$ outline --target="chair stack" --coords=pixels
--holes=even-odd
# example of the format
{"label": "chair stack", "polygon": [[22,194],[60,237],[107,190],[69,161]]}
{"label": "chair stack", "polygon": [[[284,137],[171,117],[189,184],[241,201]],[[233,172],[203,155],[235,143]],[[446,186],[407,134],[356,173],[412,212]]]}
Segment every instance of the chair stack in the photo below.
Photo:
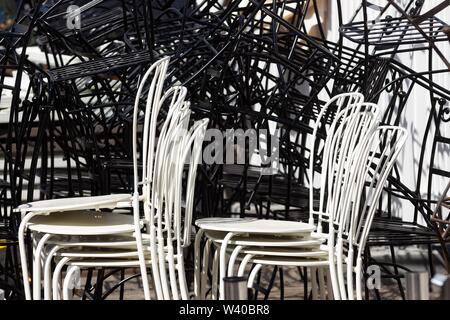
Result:
{"label": "chair stack", "polygon": [[[191,124],[189,104],[185,99],[187,91],[183,86],[170,87],[163,95],[163,88],[169,62],[169,58],[163,58],[153,64],[141,79],[135,101],[133,121],[133,147],[134,193],[40,201],[26,204],[17,208],[23,216],[19,232],[20,249],[25,293],[27,299],[41,299],[41,274],[44,269],[43,291],[45,299],[70,299],[73,282],[81,268],[134,267],[140,268],[145,298],[151,299],[150,288],[147,273],[151,266],[153,285],[158,299],[188,299],[188,292],[185,275],[183,249],[190,244],[191,222],[195,177],[204,135],[208,122],[207,118]],[[30,230],[33,243],[33,291],[28,280],[27,255],[24,236],[26,230]],[[144,115],[139,108],[139,103],[147,82],[147,96]],[[158,117],[160,110],[168,105],[167,114],[162,122]],[[138,123],[143,118],[141,138],[138,139]],[[67,271],[61,284],[61,273],[67,265]],[[138,157],[142,164],[142,173],[138,169]],[[160,135],[156,136],[158,124]],[[126,213],[132,210],[132,215]]]}
{"label": "chair stack", "polygon": [[[211,253],[215,249],[212,265],[211,298],[224,299],[224,277],[236,275],[235,266],[239,261],[238,276],[248,274],[248,288],[253,287],[255,277],[263,265],[306,267],[311,268],[312,295],[313,299],[354,299],[356,290],[356,298],[361,299],[361,290],[362,254],[375,210],[385,182],[406,139],[406,132],[403,128],[379,126],[379,110],[376,105],[364,102],[364,97],[357,92],[339,95],[331,99],[320,112],[314,127],[310,152],[309,175],[310,179],[309,194],[310,207],[309,222],[223,218],[197,220],[196,224],[199,228],[195,243],[195,294],[198,299],[206,299],[207,277]],[[332,121],[323,121],[330,113],[334,115]],[[317,138],[326,131],[325,141]],[[202,236],[206,236],[205,244],[201,250]],[[247,266],[251,262],[253,267],[249,273]],[[321,159],[315,159],[315,154],[322,154]],[[316,195],[316,187],[320,190],[318,198]]]}

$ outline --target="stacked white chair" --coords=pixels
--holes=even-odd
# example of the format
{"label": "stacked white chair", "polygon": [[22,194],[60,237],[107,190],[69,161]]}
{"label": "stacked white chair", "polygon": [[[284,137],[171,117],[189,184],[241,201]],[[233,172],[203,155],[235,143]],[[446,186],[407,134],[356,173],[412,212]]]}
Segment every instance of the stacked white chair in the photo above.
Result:
{"label": "stacked white chair", "polygon": [[[205,298],[204,294],[206,278],[206,272],[205,268],[208,264],[209,254],[203,254],[203,269],[200,273],[200,250],[199,246],[202,235],[206,233],[208,240],[204,250],[210,250],[209,246],[213,243],[220,244],[220,250],[216,250],[213,262],[213,276],[218,277],[216,270],[219,269],[220,277],[219,297],[223,297],[223,278],[226,274],[226,257],[228,245],[237,245],[230,257],[228,275],[232,274],[232,266],[244,246],[250,246],[253,253],[263,247],[266,252],[273,252],[275,248],[284,248],[275,255],[283,255],[282,251],[289,250],[284,254],[299,257],[299,264],[306,267],[327,266],[328,247],[320,245],[327,239],[327,235],[323,234],[319,237],[311,237],[311,231],[315,230],[314,217],[319,216],[317,212],[311,211],[311,218],[308,224],[288,221],[258,220],[253,221],[228,219],[203,219],[195,222],[200,228],[196,240],[196,264],[195,289],[198,298]],[[339,129],[342,120],[361,111],[363,96],[358,93],[351,93],[337,96],[330,100],[322,109],[315,124],[311,150],[315,150],[319,147],[323,149],[324,159],[326,158],[330,148],[331,141],[329,138],[324,142],[316,138],[320,131],[328,130],[328,136],[332,136],[335,131]],[[324,211],[323,204],[327,198],[326,181],[327,175],[321,175],[321,203],[320,214]],[[376,109],[372,106],[367,108],[367,112],[372,120],[371,124],[376,122],[377,114]],[[335,106],[335,111],[336,116],[332,122],[328,121],[330,112],[332,114],[331,106]],[[216,286],[217,279],[213,278],[212,298],[216,297]],[[310,175],[314,174],[313,166],[315,158],[311,157]],[[311,194],[315,183],[311,181]],[[259,234],[264,234],[262,238],[254,238]],[[238,273],[242,274],[244,269],[240,268]],[[323,232],[320,228],[316,232]],[[248,263],[249,258],[243,260]],[[308,258],[315,258],[314,262]],[[217,264],[220,260],[220,268]],[[313,199],[311,195],[311,204]]]}
{"label": "stacked white chair", "polygon": [[[154,278],[161,280],[162,298],[167,299],[189,299],[188,288],[185,273],[183,251],[190,245],[193,202],[197,164],[201,155],[203,140],[208,120],[204,119],[196,123],[187,131],[188,112],[178,125],[163,132],[166,136],[166,142],[159,143],[155,165],[156,171],[154,177],[151,200],[154,204],[150,211],[150,232],[152,257],[159,257],[151,261],[159,261],[159,266],[155,265],[152,267]],[[182,186],[182,176],[187,160],[189,165],[185,182],[187,187],[183,193]],[[183,198],[185,203],[185,211],[182,215],[182,204]],[[185,193],[185,197],[180,196]]]}
{"label": "stacked white chair", "polygon": [[[324,273],[327,268],[328,276],[328,297],[337,299],[346,297],[342,292],[342,265],[338,264],[338,270],[336,270],[336,256],[342,259],[343,253],[342,246],[336,249],[336,238],[340,239],[338,244],[349,238],[349,233],[341,227],[350,225],[346,219],[350,219],[348,204],[362,194],[363,185],[356,189],[350,177],[359,177],[356,172],[361,169],[365,159],[358,155],[361,147],[368,145],[378,125],[378,108],[372,104],[363,103],[363,97],[356,93],[337,96],[322,109],[313,132],[313,146],[310,150],[315,150],[315,139],[322,119],[331,104],[337,103],[337,114],[328,131],[328,135],[323,148],[323,163],[320,178],[320,196],[318,210],[315,209],[313,194],[314,181],[311,181],[310,190],[310,211],[309,227],[316,229],[310,236],[299,239],[299,232],[302,226],[308,232],[304,224],[294,222],[266,221],[246,221],[225,219],[217,221],[205,220],[196,222],[200,229],[196,241],[196,266],[195,287],[197,298],[205,298],[206,268],[208,264],[210,245],[214,244],[219,247],[214,256],[212,292],[215,298],[217,276],[220,271],[220,280],[219,297],[223,298],[223,279],[227,267],[226,262],[227,254],[230,253],[227,276],[233,276],[233,266],[237,259],[241,261],[238,273],[239,277],[244,274],[246,265],[251,262],[256,264],[249,276],[248,283],[251,288],[255,277],[262,265],[293,266],[311,267],[313,298],[326,298]],[[200,272],[200,239],[205,232],[207,239],[203,260],[203,270]],[[310,158],[310,178],[314,180],[314,153],[313,151]],[[321,246],[311,243],[315,240],[326,240],[326,245]],[[401,149],[405,139],[400,138],[396,146]],[[258,233],[266,233],[265,238],[258,237]],[[296,238],[291,236],[293,229],[297,234]],[[312,249],[304,250],[305,246],[312,246]],[[355,197],[350,201],[349,194]],[[219,272],[217,271],[219,259],[220,263]],[[396,160],[394,156],[390,165]],[[317,284],[319,283],[320,293]]]}
{"label": "stacked white chair", "polygon": [[[93,197],[72,198],[33,202],[19,207],[23,215],[19,236],[24,285],[26,298],[31,299],[31,292],[28,280],[24,235],[27,228],[31,230],[35,244],[33,264],[33,299],[41,299],[41,266],[44,265],[44,299],[50,299],[53,285],[53,299],[60,298],[60,275],[64,266],[69,266],[63,288],[63,298],[69,298],[68,288],[72,278],[78,268],[99,267],[140,267],[145,298],[150,300],[150,290],[147,275],[147,268],[150,264],[154,267],[158,265],[158,259],[168,260],[167,255],[156,255],[152,235],[155,230],[155,217],[161,217],[159,210],[152,205],[153,189],[153,177],[162,173],[154,165],[156,157],[174,156],[170,162],[177,163],[178,159],[175,150],[186,152],[191,148],[197,149],[201,146],[207,121],[196,122],[187,136],[191,138],[177,143],[178,149],[173,149],[171,154],[162,155],[158,151],[162,143],[174,143],[162,136],[157,141],[156,134],[157,119],[160,109],[165,102],[169,102],[169,113],[163,125],[176,124],[172,129],[180,129],[178,122],[183,123],[183,128],[187,128],[189,117],[188,103],[185,102],[186,88],[177,86],[171,88],[162,96],[162,90],[169,62],[169,58],[163,58],[152,65],[142,79],[137,93],[133,118],[133,151],[134,173],[134,192],[132,196],[128,194]],[[152,75],[145,108],[141,150],[138,151],[138,132],[137,123],[140,116],[139,101],[146,83]],[[115,212],[102,212],[101,209],[113,209],[122,207],[133,207],[133,217]],[[156,293],[160,300],[163,296],[158,271],[153,269]],[[191,189],[196,172],[196,162],[191,160],[188,178]],[[139,151],[143,160],[141,182],[138,177],[138,155]],[[184,270],[181,266],[184,262],[178,246],[176,253],[179,269]],[[181,209],[174,205],[181,205],[179,200],[171,206],[179,216]],[[176,198],[175,188],[169,187],[165,192]],[[54,258],[59,259],[52,277],[51,266]],[[140,219],[140,202],[144,208],[144,219]],[[141,234],[141,227],[146,224],[148,234]],[[185,214],[192,214],[192,209],[186,206]],[[180,186],[176,184],[176,192],[180,192]],[[139,185],[142,185],[142,193],[139,193]],[[187,194],[193,197],[193,189]],[[180,244],[183,248],[189,242]],[[186,234],[183,239],[189,238]],[[191,199],[188,204],[192,205]]]}
{"label": "stacked white chair", "polygon": [[355,299],[355,291],[357,300],[362,300],[362,281],[363,263],[362,259],[371,224],[385,183],[395,162],[407,139],[407,132],[404,128],[392,126],[380,126],[370,136],[366,143],[359,146],[356,152],[353,162],[358,166],[350,173],[348,187],[344,190],[345,198],[341,207],[343,219],[337,236],[336,257],[340,295],[341,299]]}
{"label": "stacked white chair", "polygon": [[[141,80],[135,100],[133,120],[133,132],[134,180],[134,195],[127,194],[74,198],[59,199],[39,201],[22,205],[16,209],[22,213],[22,219],[18,233],[22,272],[25,296],[28,300],[32,298],[30,289],[24,236],[29,223],[37,216],[66,212],[76,216],[71,219],[92,219],[84,222],[92,227],[99,218],[86,213],[78,215],[79,211],[133,207],[134,216],[139,217],[138,202],[144,200],[138,193],[137,156],[137,121],[139,113],[140,99],[148,79],[152,77],[145,105],[145,123],[143,133],[144,140],[142,147],[143,155],[147,154],[147,148],[152,150],[149,142],[145,137],[151,137],[152,130],[156,130],[156,118],[151,126],[150,114],[157,116],[163,88],[169,62],[169,58],[163,58],[152,65]],[[137,231],[137,226],[124,216],[114,215],[101,215],[105,219],[113,219],[109,222],[123,227],[115,233],[129,232],[132,226],[133,231]],[[34,281],[33,299],[40,299],[40,258],[33,261],[34,278],[39,280]],[[141,273],[145,270],[145,262],[141,246],[142,239],[137,237]],[[41,252],[46,242],[51,236],[41,237],[35,253],[38,258]],[[146,299],[150,297],[146,273],[142,273]],[[185,95],[185,90],[178,89],[180,95]],[[99,230],[92,230],[93,234]],[[145,179],[145,171],[142,178]],[[68,220],[68,216],[62,219]],[[134,222],[138,221],[135,217]]]}
{"label": "stacked white chair", "polygon": [[[337,231],[335,243],[330,251],[330,261],[334,261],[330,265],[334,299],[355,299],[355,290],[357,299],[362,299],[362,256],[367,237],[383,186],[397,157],[405,142],[407,134],[403,128],[395,127],[379,127],[357,146],[351,160],[347,162],[347,168],[339,169],[342,183],[340,195],[335,195],[332,206],[334,224]],[[257,264],[250,274],[248,284],[250,288],[261,265],[282,265],[293,266],[297,263],[291,258],[277,260],[266,253],[264,257],[251,257],[246,260],[246,264],[250,261]],[[312,282],[318,281],[324,284],[323,275],[319,268],[319,280],[313,273]],[[317,297],[318,293],[313,291],[313,296]],[[321,298],[325,295],[320,290]],[[364,191],[365,200],[362,201]]]}
{"label": "stacked white chair", "polygon": [[[151,191],[153,205],[149,205],[145,211],[149,219],[145,219],[149,226],[148,234],[143,234],[144,239],[151,239],[149,244],[144,247],[150,254],[146,255],[146,263],[151,266],[156,293],[158,299],[189,299],[188,290],[185,278],[183,249],[189,245],[189,241],[185,242],[184,239],[190,239],[190,228],[180,226],[183,219],[186,225],[192,220],[193,189],[202,143],[208,120],[197,121],[187,132],[190,111],[186,107],[178,112],[169,113],[166,123],[170,122],[173,126],[168,126],[171,133],[164,137],[159,137]],[[63,265],[82,268],[96,267],[139,266],[134,254],[121,251],[117,252],[116,259],[104,259],[109,253],[101,253],[97,255],[102,259],[92,259],[92,252],[67,250],[61,254],[62,258],[59,262],[53,277],[53,298],[58,299],[58,287],[60,271]],[[72,275],[68,270],[63,287],[63,298],[68,297],[68,285]],[[183,192],[181,184],[185,169],[185,160],[189,160],[186,181],[188,188]],[[181,198],[186,202],[184,215],[182,213]],[[169,270],[170,280],[166,279],[167,269]]]}

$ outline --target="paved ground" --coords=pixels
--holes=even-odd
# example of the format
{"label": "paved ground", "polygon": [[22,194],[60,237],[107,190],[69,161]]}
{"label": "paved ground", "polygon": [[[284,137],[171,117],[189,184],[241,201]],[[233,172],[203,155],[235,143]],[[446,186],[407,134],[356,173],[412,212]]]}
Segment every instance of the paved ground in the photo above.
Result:
{"label": "paved ground", "polygon": [[[284,268],[284,280],[285,286],[284,291],[285,299],[304,299],[304,283],[301,279],[297,268]],[[413,271],[428,271],[428,267],[426,261],[426,252],[417,248],[408,248],[408,250],[400,249],[397,255],[398,261],[405,265]],[[397,282],[390,279],[383,279],[381,285],[379,292],[381,299],[401,299],[400,291]],[[140,278],[136,278],[128,282],[125,286],[125,299],[135,300],[143,299],[143,293],[140,282]],[[380,260],[389,261],[388,251],[384,248],[379,248],[373,252],[373,256]],[[273,268],[264,268],[261,279],[261,283],[264,287],[268,283],[272,273]],[[279,299],[280,293],[279,279],[277,275],[274,287],[268,299]],[[104,290],[108,290],[118,282],[118,276],[113,276],[104,284]],[[442,265],[436,255],[434,261],[438,272],[443,272]],[[119,298],[119,292],[117,290],[107,298],[114,300]],[[370,299],[376,299],[375,290],[370,291]],[[430,294],[432,299],[436,298],[437,293],[435,292]],[[263,295],[259,294],[257,299],[263,299]],[[126,273],[132,274],[134,270],[130,270]],[[311,288],[309,282],[307,288]],[[404,280],[402,280],[403,285],[405,285]]]}

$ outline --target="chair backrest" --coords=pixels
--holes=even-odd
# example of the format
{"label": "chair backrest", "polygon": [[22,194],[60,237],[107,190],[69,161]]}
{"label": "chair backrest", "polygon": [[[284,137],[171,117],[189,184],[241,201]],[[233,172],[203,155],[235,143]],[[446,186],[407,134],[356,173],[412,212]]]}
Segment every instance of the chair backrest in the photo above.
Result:
{"label": "chair backrest", "polygon": [[[190,113],[181,111],[173,117],[167,131],[162,132],[164,135],[158,143],[155,165],[154,184],[152,190],[153,218],[156,228],[158,247],[159,273],[162,290],[165,299],[171,299],[188,298],[188,288],[184,270],[183,249],[190,244],[191,227],[196,173],[201,154],[203,141],[209,119],[204,119],[194,123],[190,129],[187,125]],[[184,215],[182,209],[183,199],[185,204]],[[166,260],[168,264],[168,273],[166,266]],[[183,188],[183,179],[185,183]]]}
{"label": "chair backrest", "polygon": [[[167,115],[161,128],[155,150],[149,148],[148,153],[154,153],[154,161],[150,160],[151,156],[146,157],[148,162],[147,166],[151,172],[149,186],[146,190],[146,200],[148,205],[144,207],[150,209],[148,214],[146,210],[146,221],[152,226],[156,225],[155,215],[156,215],[161,203],[162,207],[164,202],[162,190],[163,188],[162,184],[165,183],[164,176],[166,165],[170,162],[168,158],[168,149],[178,130],[182,127],[187,127],[190,119],[191,112],[189,108],[189,103],[185,102],[184,98],[186,94],[186,87],[180,87],[177,97],[174,96],[170,104]],[[168,95],[169,96],[171,91],[175,92],[178,89],[171,88],[162,99],[162,103]]]}
{"label": "chair backrest", "polygon": [[[376,105],[368,103],[363,104],[342,110],[336,117],[339,124],[338,130],[331,130],[331,134],[326,138],[322,173],[321,180],[321,211],[316,212],[317,220],[317,232],[327,238],[327,246],[330,256],[328,257],[334,261],[337,234],[336,233],[341,232],[341,236],[346,225],[346,213],[343,209],[345,206],[348,193],[352,191],[354,187],[350,177],[358,163],[353,160],[355,156],[359,154],[361,148],[379,124],[379,109]],[[336,281],[334,284],[334,296],[339,297],[338,292],[339,286]],[[337,273],[337,278],[342,278],[343,271],[338,266]],[[335,269],[332,270],[333,274],[335,274]]]}
{"label": "chair backrest", "polygon": [[[203,140],[208,122],[206,119],[195,122],[189,130],[186,125],[186,116],[181,115],[178,125],[173,129],[174,133],[169,136],[164,143],[166,146],[165,150],[160,153],[165,155],[159,159],[163,160],[159,168],[160,181],[158,188],[154,188],[154,194],[158,196],[157,199],[158,208],[162,208],[166,214],[164,216],[158,215],[158,226],[163,226],[168,233],[168,237],[175,236],[178,249],[190,245],[190,239],[193,205],[193,197],[195,186],[195,180],[197,168],[201,154]],[[183,200],[185,208],[184,215],[182,213],[182,208]],[[185,177],[185,184],[183,189],[183,177]],[[188,175],[183,175],[185,171]]]}
{"label": "chair backrest", "polygon": [[[166,230],[171,230],[170,226],[166,227],[163,220],[167,212],[165,212],[165,195],[164,191],[166,175],[165,174],[167,169],[165,165],[172,162],[169,160],[171,142],[174,134],[179,127],[187,127],[190,117],[189,103],[183,101],[186,94],[186,88],[182,87],[171,87],[162,98],[160,103],[162,104],[170,97],[172,97],[167,113],[160,128],[158,140],[153,142],[153,146],[147,150],[154,156],[154,161],[150,161],[152,156],[147,156],[147,170],[152,170],[149,176],[150,180],[143,185],[148,184],[145,190],[144,203],[144,223],[147,227],[147,234],[151,236],[150,247],[154,283],[158,299],[168,298],[169,292],[167,286],[167,278],[165,273],[166,263],[165,258],[165,236]],[[159,269],[165,272],[159,273]],[[156,150],[152,147],[156,145]],[[163,260],[159,261],[160,256]]]}
{"label": "chair backrest", "polygon": [[[147,71],[141,79],[135,99],[133,115],[133,133],[132,137],[133,161],[134,187],[134,194],[138,193],[139,180],[138,169],[138,117],[140,113],[140,109],[139,106],[141,97],[148,79],[153,74],[148,91],[146,103],[144,111],[144,120],[142,136],[142,163],[153,163],[153,154],[156,130],[156,122],[159,112],[161,98],[164,82],[166,75],[169,62],[169,58],[165,57],[154,63]],[[144,183],[144,187],[146,188],[147,177],[151,170],[148,170],[147,166],[143,165],[142,168],[142,180]],[[147,153],[149,149],[151,152]]]}
{"label": "chair backrest", "polygon": [[[155,209],[151,204],[153,186],[159,183],[158,175],[161,173],[155,171],[159,164],[165,161],[164,157],[157,156],[163,154],[160,149],[165,145],[163,141],[166,141],[168,132],[170,132],[178,121],[180,116],[187,117],[186,121],[189,121],[190,111],[187,104],[184,100],[188,90],[182,86],[173,86],[164,94],[155,110],[160,110],[162,105],[163,105],[168,101],[169,105],[164,119],[160,128],[158,139],[156,139],[156,134],[151,135],[147,152],[146,161],[144,166],[146,171],[146,177],[143,181],[143,190],[142,190],[144,205],[144,214],[146,222],[153,226],[154,220]],[[156,133],[157,119],[158,114],[152,115],[153,119],[152,122],[153,126],[152,131]]]}
{"label": "chair backrest", "polygon": [[379,121],[380,111],[377,105],[370,103],[364,103],[360,106],[357,106],[350,109],[341,111],[337,118],[343,118],[338,128],[326,143],[327,144],[331,141],[326,158],[326,170],[324,180],[324,187],[327,191],[326,208],[323,214],[334,222],[334,226],[343,232],[347,232],[346,225],[340,228],[345,219],[345,200],[349,192],[352,192],[354,186],[350,180],[351,175],[358,163],[353,160],[357,156],[365,142],[372,134],[374,130],[378,127]]}
{"label": "chair backrest", "polygon": [[340,207],[342,218],[338,233],[338,238],[336,248],[338,269],[344,270],[343,266],[344,260],[347,267],[347,278],[346,285],[342,272],[339,282],[341,297],[354,299],[354,286],[353,275],[356,274],[356,294],[358,299],[362,299],[361,288],[361,279],[362,257],[372,221],[385,183],[397,158],[405,143],[407,136],[407,131],[401,127],[389,126],[379,126],[367,138],[361,141],[357,147],[349,162],[352,170],[349,175],[348,187]]}
{"label": "chair backrest", "polygon": [[[326,190],[322,187],[325,185],[326,169],[326,163],[327,155],[331,141],[327,143],[338,128],[343,116],[354,107],[358,107],[363,103],[364,97],[358,93],[345,93],[333,97],[321,110],[314,125],[313,129],[309,160],[309,177],[310,181],[309,196],[309,210],[310,208],[309,224],[315,224],[314,220],[322,214],[325,208]],[[320,187],[320,196],[318,209],[314,204],[315,202],[314,194],[315,182],[315,172],[317,167],[321,167],[321,174],[318,179]],[[344,113],[340,112],[345,109]],[[325,140],[322,136],[326,136]],[[332,116],[334,112],[334,117]]]}

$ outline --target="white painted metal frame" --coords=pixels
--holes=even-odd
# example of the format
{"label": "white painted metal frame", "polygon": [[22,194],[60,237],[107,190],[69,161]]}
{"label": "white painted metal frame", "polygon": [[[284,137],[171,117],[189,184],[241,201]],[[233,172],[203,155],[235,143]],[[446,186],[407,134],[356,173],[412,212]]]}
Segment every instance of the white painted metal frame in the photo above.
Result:
{"label": "white painted metal frame", "polygon": [[[326,194],[330,195],[332,191],[338,191],[330,189],[334,184],[334,178],[337,172],[343,172],[335,168],[335,164],[338,159],[339,152],[345,157],[358,140],[356,137],[363,139],[364,134],[369,134],[378,123],[378,110],[375,105],[363,104],[363,96],[358,93],[340,94],[331,100],[322,108],[313,130],[311,154],[314,155],[316,138],[321,125],[326,122],[324,118],[332,104],[336,106],[336,116],[329,127],[327,139],[325,141],[323,162],[325,165],[325,170],[321,175],[320,183],[321,189],[319,210],[312,210],[310,216],[309,223],[314,226],[316,217],[317,223],[317,231],[316,236],[327,238],[328,242],[329,256],[329,261],[334,261],[334,250],[332,250],[334,242],[334,228],[329,229],[333,231],[326,234],[323,233],[322,224],[331,222],[333,218],[330,214],[329,210],[332,206],[332,198],[325,199]],[[204,271],[200,271],[200,243],[205,231],[205,226],[202,227],[202,221],[198,221],[197,225],[200,227],[195,243],[195,293],[198,298],[204,298],[203,293],[204,284],[202,282]],[[221,241],[220,254],[219,280],[220,284],[219,291],[219,297],[223,298],[223,278],[226,273],[226,260],[227,246],[233,237],[239,234],[235,232],[228,232]],[[334,262],[329,264],[332,271],[333,289],[338,295],[338,285]],[[313,198],[314,178],[312,178],[310,189],[310,206],[313,208],[314,199]],[[310,156],[310,176],[314,177],[314,156]],[[344,120],[348,121],[346,130],[344,132],[342,124]],[[328,156],[333,146],[336,150],[334,156]],[[233,252],[232,260],[236,260],[237,252]],[[207,262],[208,258],[203,257],[203,263]],[[337,141],[337,136],[341,136],[342,140]],[[247,256],[245,259],[247,262],[251,259]],[[213,270],[218,267],[213,264]],[[220,222],[217,229],[220,230]],[[357,117],[358,113],[363,116]],[[337,130],[339,134],[335,136]],[[215,257],[214,262],[218,261]],[[320,260],[319,265],[323,263]],[[227,232],[225,229],[221,231]]]}
{"label": "white painted metal frame", "polygon": [[[378,202],[387,179],[399,154],[403,148],[407,138],[407,132],[404,128],[389,126],[381,126],[367,138],[367,143],[361,144],[356,153],[355,162],[358,167],[351,173],[349,186],[353,186],[352,190],[344,190],[346,198],[342,207],[344,217],[337,238],[337,266],[340,271],[339,286],[342,299],[355,299],[355,291],[357,300],[362,300],[362,258],[367,238],[374,215],[378,207]],[[346,264],[346,271],[343,265]],[[346,274],[346,281],[343,280]]]}
{"label": "white painted metal frame", "polygon": [[[18,211],[22,212],[23,218],[19,228],[18,236],[25,296],[27,300],[31,300],[31,292],[28,280],[28,270],[26,260],[26,251],[24,239],[24,235],[28,224],[33,217],[37,215],[47,215],[53,212],[71,211],[85,209],[99,210],[103,208],[110,208],[108,209],[132,205],[133,211],[136,240],[144,286],[144,292],[146,299],[150,298],[147,275],[145,271],[145,261],[142,249],[142,239],[140,231],[139,210],[139,201],[143,200],[138,191],[137,152],[137,123],[139,111],[139,104],[144,87],[149,77],[153,74],[152,80],[150,85],[146,103],[143,136],[143,146],[142,144],[144,159],[148,151],[154,144],[154,138],[156,127],[156,118],[159,111],[160,103],[164,80],[165,80],[169,61],[168,56],[156,62],[147,70],[140,83],[135,101],[133,119],[133,134],[134,192],[132,199],[130,199],[130,195],[113,195],[94,197],[61,199],[40,201],[23,205],[17,208]],[[146,166],[143,166],[143,181],[146,181],[147,175]],[[40,298],[40,290],[35,291],[35,298]],[[36,283],[36,289],[40,287],[40,283]],[[184,91],[183,102],[185,95],[185,88]]]}

